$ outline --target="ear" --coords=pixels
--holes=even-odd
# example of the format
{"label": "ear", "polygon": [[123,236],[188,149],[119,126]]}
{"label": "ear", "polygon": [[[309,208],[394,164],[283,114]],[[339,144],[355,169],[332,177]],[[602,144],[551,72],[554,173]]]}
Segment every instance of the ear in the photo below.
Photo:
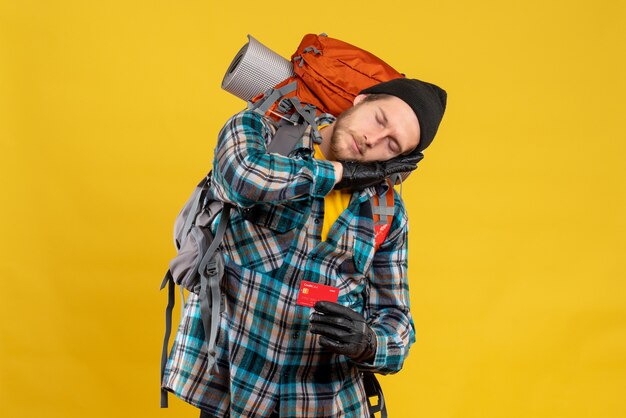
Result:
{"label": "ear", "polygon": [[353,101],[353,105],[356,105],[363,101],[367,95],[365,94],[360,94],[356,96]]}

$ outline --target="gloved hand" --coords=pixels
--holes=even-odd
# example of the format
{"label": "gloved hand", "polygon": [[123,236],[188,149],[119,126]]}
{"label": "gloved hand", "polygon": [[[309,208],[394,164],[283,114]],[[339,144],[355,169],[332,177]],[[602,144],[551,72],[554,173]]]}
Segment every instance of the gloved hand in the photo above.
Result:
{"label": "gloved hand", "polygon": [[348,161],[341,161],[343,168],[343,172],[342,179],[335,185],[334,189],[341,189],[348,188],[352,190],[360,190],[380,183],[393,174],[407,172],[411,171],[417,168],[417,164],[423,157],[423,153],[413,153],[405,156],[396,157],[390,160],[383,162],[373,162],[367,163]]}
{"label": "gloved hand", "polygon": [[312,333],[320,335],[319,341],[322,346],[336,353],[345,355],[358,362],[366,362],[373,358],[376,352],[376,335],[367,323],[362,315],[351,309],[333,302],[325,301],[318,301],[314,307],[315,311],[311,316],[310,321],[311,325],[310,329]]}

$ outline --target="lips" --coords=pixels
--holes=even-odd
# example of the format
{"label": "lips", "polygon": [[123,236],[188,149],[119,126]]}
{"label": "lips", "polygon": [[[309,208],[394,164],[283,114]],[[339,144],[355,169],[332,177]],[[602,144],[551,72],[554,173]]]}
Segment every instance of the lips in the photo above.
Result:
{"label": "lips", "polygon": [[362,153],[354,136],[352,136],[353,141],[353,145],[355,150],[357,153],[357,154],[361,155]]}

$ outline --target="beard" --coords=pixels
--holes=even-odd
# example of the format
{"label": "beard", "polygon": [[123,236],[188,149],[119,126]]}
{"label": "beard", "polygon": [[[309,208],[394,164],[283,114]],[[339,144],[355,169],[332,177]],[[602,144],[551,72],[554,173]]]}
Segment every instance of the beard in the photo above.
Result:
{"label": "beard", "polygon": [[355,161],[362,156],[355,151],[353,145],[356,137],[350,127],[351,117],[358,105],[350,108],[341,113],[337,118],[335,122],[335,127],[332,135],[330,139],[330,149],[335,159],[339,161]]}

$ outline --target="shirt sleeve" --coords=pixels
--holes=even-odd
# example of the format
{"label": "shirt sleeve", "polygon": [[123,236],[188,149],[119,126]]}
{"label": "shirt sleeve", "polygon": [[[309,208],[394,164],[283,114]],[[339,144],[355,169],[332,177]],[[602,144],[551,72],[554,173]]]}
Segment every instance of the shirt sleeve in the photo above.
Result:
{"label": "shirt sleeve", "polygon": [[243,207],[249,207],[259,202],[278,203],[311,197],[324,197],[333,189],[335,182],[335,172],[332,163],[308,157],[288,157],[273,153],[268,153],[267,146],[274,132],[270,124],[260,115],[251,111],[243,111],[230,118],[220,132],[214,156],[213,181],[216,195],[223,201]]}
{"label": "shirt sleeve", "polygon": [[377,340],[377,349],[374,359],[367,363],[357,363],[361,369],[383,374],[396,373],[401,369],[411,346],[415,341],[415,329],[413,319],[411,318],[407,270],[408,264],[408,219],[402,201],[396,193],[394,218],[388,237],[375,254],[372,264],[369,282],[366,291],[364,313],[368,323],[375,332]]}

